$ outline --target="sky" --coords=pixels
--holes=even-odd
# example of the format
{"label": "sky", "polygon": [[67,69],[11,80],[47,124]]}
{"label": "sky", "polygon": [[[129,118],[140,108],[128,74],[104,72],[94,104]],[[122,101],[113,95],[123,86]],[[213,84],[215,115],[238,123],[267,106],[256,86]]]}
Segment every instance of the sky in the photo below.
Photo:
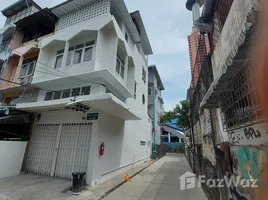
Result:
{"label": "sky", "polygon": [[[186,99],[186,94],[190,84],[190,66],[187,37],[191,32],[192,19],[191,14],[185,7],[186,0],[125,0],[129,12],[140,10],[154,54],[149,57],[149,64],[156,64],[165,89],[162,93],[165,111],[173,110],[174,107],[182,100]],[[64,1],[65,0],[35,0],[35,2],[43,8],[46,7],[52,7]],[[18,0],[1,0],[1,8],[5,8]],[[5,17],[0,13],[0,27],[4,25]]]}

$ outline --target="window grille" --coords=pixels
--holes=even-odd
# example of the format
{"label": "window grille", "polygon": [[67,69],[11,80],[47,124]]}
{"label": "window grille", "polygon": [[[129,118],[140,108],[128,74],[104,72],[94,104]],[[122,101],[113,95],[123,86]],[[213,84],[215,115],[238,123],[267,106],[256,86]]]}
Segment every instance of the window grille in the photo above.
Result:
{"label": "window grille", "polygon": [[260,119],[262,114],[260,107],[258,105],[256,97],[256,88],[252,81],[252,74],[249,69],[249,67],[246,67],[239,72],[232,80],[232,81],[229,85],[228,89],[230,89],[230,91],[222,93],[220,97],[224,121],[224,128],[227,130],[239,128],[247,123],[251,123],[253,121]]}

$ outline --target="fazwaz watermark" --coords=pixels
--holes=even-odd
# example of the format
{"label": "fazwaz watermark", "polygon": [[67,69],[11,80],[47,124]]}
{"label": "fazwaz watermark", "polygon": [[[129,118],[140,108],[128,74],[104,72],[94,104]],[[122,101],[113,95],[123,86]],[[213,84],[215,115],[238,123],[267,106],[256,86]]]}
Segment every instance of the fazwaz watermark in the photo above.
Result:
{"label": "fazwaz watermark", "polygon": [[197,177],[196,176],[196,175],[190,172],[187,172],[180,177],[179,176],[180,182],[180,189],[183,190],[199,187],[201,187],[202,183],[211,188],[233,187],[237,187],[252,188],[257,188],[258,186],[258,179],[244,179],[240,176],[229,176],[231,177],[226,176],[225,175],[223,179],[209,179],[205,177],[207,176],[201,175]]}

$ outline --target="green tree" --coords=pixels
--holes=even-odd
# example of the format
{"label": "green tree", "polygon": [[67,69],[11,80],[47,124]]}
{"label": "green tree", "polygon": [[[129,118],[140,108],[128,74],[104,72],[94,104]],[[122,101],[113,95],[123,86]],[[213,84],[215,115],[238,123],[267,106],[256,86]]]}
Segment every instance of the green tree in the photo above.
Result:
{"label": "green tree", "polygon": [[165,123],[172,121],[171,120],[176,117],[175,113],[172,111],[167,111],[169,112],[165,112],[160,118],[160,123],[162,127]]}
{"label": "green tree", "polygon": [[182,100],[184,101],[180,101],[180,103],[176,105],[176,107],[171,111],[166,112],[160,117],[160,121],[161,125],[163,125],[168,122],[169,122],[173,119],[177,117],[179,118],[178,123],[177,125],[185,128],[189,128],[190,126],[190,102],[187,100]]}
{"label": "green tree", "polygon": [[184,100],[179,102],[181,103],[176,105],[176,108],[174,108],[174,111],[173,111],[175,115],[179,118],[178,125],[179,126],[181,126],[185,128],[189,128],[190,126],[190,102],[188,100]]}

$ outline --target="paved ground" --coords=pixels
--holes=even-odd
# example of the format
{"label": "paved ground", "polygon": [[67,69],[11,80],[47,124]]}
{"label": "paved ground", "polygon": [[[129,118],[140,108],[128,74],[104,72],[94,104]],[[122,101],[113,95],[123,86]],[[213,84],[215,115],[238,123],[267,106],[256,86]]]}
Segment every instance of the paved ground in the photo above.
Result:
{"label": "paved ground", "polygon": [[59,179],[46,176],[35,175],[29,174],[22,175],[0,179],[0,200],[50,200],[54,199],[61,200],[65,200],[72,196],[68,194],[62,192],[71,186],[73,184],[71,182],[63,179]]}
{"label": "paved ground", "polygon": [[197,187],[193,189],[185,190],[180,190],[180,182],[179,177],[188,171],[191,171],[190,167],[188,164],[184,155],[176,154],[169,154],[158,161],[145,170],[135,177],[129,182],[120,187],[116,190],[104,198],[104,200],[168,200],[205,200],[207,199],[202,189]]}

